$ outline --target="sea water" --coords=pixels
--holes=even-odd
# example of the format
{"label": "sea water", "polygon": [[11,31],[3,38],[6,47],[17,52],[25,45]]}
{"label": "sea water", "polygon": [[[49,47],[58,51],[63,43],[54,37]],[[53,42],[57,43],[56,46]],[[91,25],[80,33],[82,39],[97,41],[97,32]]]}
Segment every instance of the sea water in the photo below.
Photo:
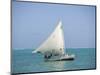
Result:
{"label": "sea water", "polygon": [[34,50],[30,49],[16,50],[12,50],[12,62],[11,60],[12,64],[11,69],[12,73],[27,73],[34,72],[32,73],[37,72],[41,72],[56,71],[75,70],[91,69],[95,69],[96,67],[96,53],[95,53],[96,51],[95,50],[97,49],[93,48],[74,48],[76,49],[72,48],[68,48],[67,50],[66,48],[66,53],[70,54],[74,54],[75,55],[75,59],[71,61],[44,61],[43,55],[41,54],[32,54],[32,51]]}

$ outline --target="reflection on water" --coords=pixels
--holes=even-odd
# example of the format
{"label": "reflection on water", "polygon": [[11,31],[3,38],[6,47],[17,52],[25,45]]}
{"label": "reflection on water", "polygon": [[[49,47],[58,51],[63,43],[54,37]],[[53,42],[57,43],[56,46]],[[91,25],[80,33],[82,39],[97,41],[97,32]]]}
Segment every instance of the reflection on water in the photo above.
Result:
{"label": "reflection on water", "polygon": [[[64,67],[66,63],[66,61],[45,61],[43,57],[43,55],[39,54],[34,54],[32,60],[33,58],[33,61],[30,61],[34,64],[30,66],[34,66],[32,70],[34,71],[31,72],[35,71],[33,72],[37,72],[50,71],[57,71],[62,70],[66,67]],[[34,59],[35,59],[36,60],[34,60]],[[42,69],[41,70],[41,68],[42,68]],[[33,70],[33,69],[34,69],[35,70]]]}
{"label": "reflection on water", "polygon": [[44,63],[44,65],[50,68],[52,69],[50,70],[60,70],[64,69],[65,62],[63,61],[48,61]]}

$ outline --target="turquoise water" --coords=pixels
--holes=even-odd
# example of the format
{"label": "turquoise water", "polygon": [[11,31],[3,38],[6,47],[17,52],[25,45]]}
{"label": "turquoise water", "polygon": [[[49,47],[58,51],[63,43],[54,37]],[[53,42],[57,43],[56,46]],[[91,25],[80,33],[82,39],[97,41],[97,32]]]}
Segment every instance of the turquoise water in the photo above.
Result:
{"label": "turquoise water", "polygon": [[19,50],[12,50],[12,73],[21,73],[36,72],[40,72],[55,71],[69,70],[73,70],[88,69],[94,69],[96,68],[96,64],[95,61],[96,63],[95,59],[96,61],[95,55],[96,57],[95,52],[95,48],[81,48],[73,49],[69,48],[71,49],[66,49],[66,52],[68,52],[68,54],[75,54],[75,60],[71,61],[48,61],[49,62],[44,61],[43,56],[44,55],[38,54],[32,54],[32,50],[31,49]]}

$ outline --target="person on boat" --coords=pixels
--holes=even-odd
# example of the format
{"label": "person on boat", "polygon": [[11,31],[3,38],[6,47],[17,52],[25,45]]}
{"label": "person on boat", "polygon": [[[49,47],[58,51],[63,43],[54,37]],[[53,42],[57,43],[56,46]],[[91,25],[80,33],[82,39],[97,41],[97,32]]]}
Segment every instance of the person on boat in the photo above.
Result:
{"label": "person on boat", "polygon": [[45,59],[50,59],[52,55],[52,53],[46,53],[44,56]]}

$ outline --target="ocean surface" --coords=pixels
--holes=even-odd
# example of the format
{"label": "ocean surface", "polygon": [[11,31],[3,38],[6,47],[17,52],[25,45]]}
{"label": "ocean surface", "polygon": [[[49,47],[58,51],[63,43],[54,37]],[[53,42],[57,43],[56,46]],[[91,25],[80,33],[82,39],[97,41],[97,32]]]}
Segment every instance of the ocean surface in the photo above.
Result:
{"label": "ocean surface", "polygon": [[42,54],[32,54],[32,51],[34,50],[30,49],[16,50],[12,50],[12,62],[11,60],[12,64],[11,69],[12,73],[25,73],[34,72],[32,73],[37,72],[41,72],[56,71],[60,71],[67,70],[65,71],[70,70],[76,70],[91,69],[95,69],[96,67],[96,56],[95,58],[96,54],[95,56],[96,53],[95,48],[77,48],[73,49],[70,48],[66,49],[66,53],[70,54],[74,54],[75,55],[75,59],[72,61],[48,61],[49,62],[44,61],[43,56]]}

